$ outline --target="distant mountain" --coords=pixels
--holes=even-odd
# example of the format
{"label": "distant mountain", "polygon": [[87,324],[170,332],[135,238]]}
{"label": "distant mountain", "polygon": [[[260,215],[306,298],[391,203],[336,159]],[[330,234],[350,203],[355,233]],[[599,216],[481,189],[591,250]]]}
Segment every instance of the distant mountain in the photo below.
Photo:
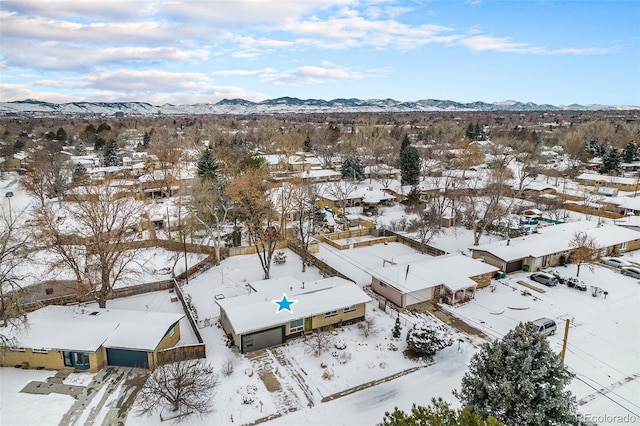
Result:
{"label": "distant mountain", "polygon": [[154,105],[143,102],[77,102],[58,104],[29,99],[21,101],[7,102],[0,102],[0,115],[43,115],[47,114],[72,115],[113,115],[119,112],[128,115],[175,115],[186,114],[193,115],[216,114],[261,114],[306,113],[371,112],[453,111],[549,111],[572,110],[586,111],[607,110],[623,110],[640,109],[640,106],[580,105],[576,104],[555,106],[547,104],[524,103],[512,100],[490,103],[480,101],[468,103],[463,103],[447,100],[428,99],[409,102],[398,101],[391,99],[334,99],[329,101],[318,99],[301,99],[289,97],[283,97],[256,102],[240,99],[224,99],[214,104],[206,103],[183,105],[166,104],[162,105]]}

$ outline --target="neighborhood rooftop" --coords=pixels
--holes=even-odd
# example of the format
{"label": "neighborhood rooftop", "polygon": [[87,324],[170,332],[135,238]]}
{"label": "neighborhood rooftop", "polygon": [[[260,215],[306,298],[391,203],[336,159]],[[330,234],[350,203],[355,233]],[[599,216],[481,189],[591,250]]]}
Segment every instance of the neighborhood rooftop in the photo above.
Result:
{"label": "neighborhood rooftop", "polygon": [[95,352],[101,346],[112,348],[124,348],[153,351],[170,327],[181,319],[185,315],[179,314],[111,309],[91,308],[79,306],[62,306],[50,305],[28,314],[28,333],[16,333],[11,336],[17,341],[16,346],[47,349],[60,349],[87,352]]}
{"label": "neighborhood rooftop", "polygon": [[[371,298],[352,282],[338,277],[333,277],[315,281],[303,282],[291,277],[282,277],[274,279],[260,281],[249,284],[257,291],[248,295],[234,297],[234,298],[217,300],[216,303],[227,312],[230,321],[236,333],[240,334],[281,324],[297,319],[304,318],[357,304],[369,302]],[[272,300],[280,300],[285,292],[288,300],[298,301],[291,306],[293,313],[286,311],[277,312],[278,307]]]}

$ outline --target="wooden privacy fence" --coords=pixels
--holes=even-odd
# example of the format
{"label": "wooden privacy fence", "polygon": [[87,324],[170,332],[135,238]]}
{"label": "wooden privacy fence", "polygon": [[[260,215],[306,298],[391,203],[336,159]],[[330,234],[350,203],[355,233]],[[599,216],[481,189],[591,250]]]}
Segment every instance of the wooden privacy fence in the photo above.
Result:
{"label": "wooden privacy fence", "polygon": [[397,241],[414,249],[423,252],[432,256],[440,256],[448,253],[443,250],[439,249],[428,244],[423,245],[418,241],[403,235],[385,229],[384,232],[385,235],[389,234],[393,235],[397,237]]}
{"label": "wooden privacy fence", "polygon": [[174,281],[174,290],[179,299],[181,303],[186,316],[195,334],[197,339],[200,344],[205,344],[197,325],[196,319],[191,308],[184,298],[184,294],[177,281]]}
{"label": "wooden privacy fence", "polygon": [[165,349],[157,352],[156,366],[160,366],[169,363],[188,360],[206,358],[206,349],[204,343],[190,345],[180,346]]}
{"label": "wooden privacy fence", "polygon": [[565,209],[588,215],[603,217],[611,219],[618,219],[626,217],[622,214],[603,210],[591,207],[583,206],[575,204],[570,203],[566,203],[562,205]]}

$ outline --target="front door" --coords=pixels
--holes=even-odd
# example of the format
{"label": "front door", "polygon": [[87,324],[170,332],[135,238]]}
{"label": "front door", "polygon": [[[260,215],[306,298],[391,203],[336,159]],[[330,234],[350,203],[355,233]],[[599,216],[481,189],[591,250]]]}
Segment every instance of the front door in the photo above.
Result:
{"label": "front door", "polygon": [[310,317],[306,318],[305,319],[305,325],[304,327],[305,331],[311,331],[312,329],[312,318]]}
{"label": "front door", "polygon": [[73,367],[73,361],[72,352],[68,351],[63,351],[64,365],[69,367]]}
{"label": "front door", "polygon": [[63,351],[63,355],[64,365],[69,367],[73,367],[77,370],[86,370],[90,368],[89,353],[81,352]]}

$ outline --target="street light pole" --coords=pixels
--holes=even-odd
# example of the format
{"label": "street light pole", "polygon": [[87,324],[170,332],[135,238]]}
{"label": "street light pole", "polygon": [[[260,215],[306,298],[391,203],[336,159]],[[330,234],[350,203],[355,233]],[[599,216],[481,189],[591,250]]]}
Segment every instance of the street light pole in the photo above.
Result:
{"label": "street light pole", "polygon": [[13,197],[13,192],[10,191],[6,193],[5,196],[8,200],[9,208],[9,223],[12,223],[12,214],[11,199],[12,195]]}

